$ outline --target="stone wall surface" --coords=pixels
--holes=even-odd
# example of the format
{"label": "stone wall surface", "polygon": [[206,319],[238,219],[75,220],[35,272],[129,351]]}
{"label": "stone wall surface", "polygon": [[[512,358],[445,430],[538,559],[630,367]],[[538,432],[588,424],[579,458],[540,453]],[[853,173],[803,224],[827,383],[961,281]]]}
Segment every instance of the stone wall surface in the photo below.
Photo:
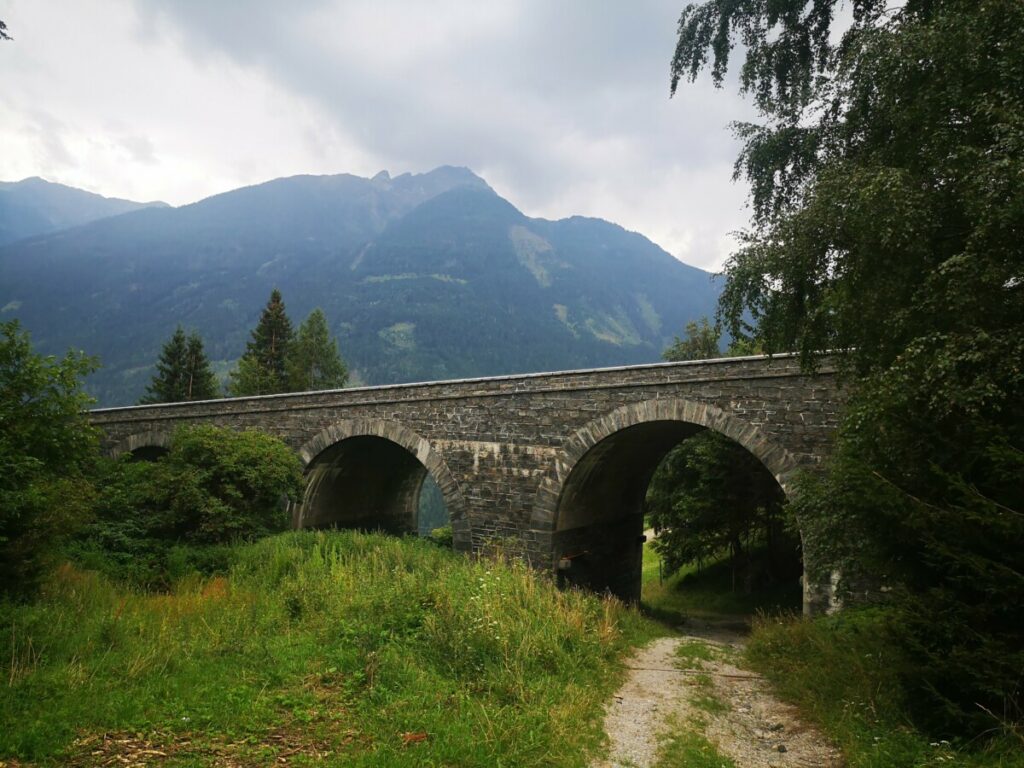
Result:
{"label": "stone wall surface", "polygon": [[795,470],[817,465],[828,453],[843,399],[828,358],[814,375],[805,373],[792,355],[727,359],[377,387],[163,405],[93,410],[92,422],[104,430],[104,446],[111,454],[164,444],[178,424],[208,423],[237,429],[257,428],[278,436],[297,451],[307,465],[340,440],[369,435],[392,441],[412,453],[437,480],[450,510],[458,548],[475,550],[496,539],[506,539],[539,567],[552,568],[561,554],[554,547],[562,491],[575,466],[594,446],[630,427],[662,421],[683,422],[720,431],[747,447],[772,471],[785,489]]}

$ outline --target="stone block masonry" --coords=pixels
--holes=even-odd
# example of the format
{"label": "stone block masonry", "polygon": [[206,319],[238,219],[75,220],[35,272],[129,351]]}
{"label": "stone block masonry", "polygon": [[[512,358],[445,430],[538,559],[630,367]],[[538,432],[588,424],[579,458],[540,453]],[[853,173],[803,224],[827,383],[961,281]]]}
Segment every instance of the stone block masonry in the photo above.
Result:
{"label": "stone block masonry", "polygon": [[[104,448],[113,455],[128,451],[143,454],[166,446],[177,425],[203,423],[238,429],[255,428],[278,436],[299,453],[310,477],[305,497],[295,514],[295,525],[373,527],[394,531],[414,531],[418,490],[428,472],[438,484],[450,514],[457,549],[477,552],[498,540],[515,549],[537,567],[553,571],[562,563],[561,577],[636,600],[639,595],[642,498],[651,474],[670,447],[704,427],[723,433],[757,456],[788,492],[795,471],[816,467],[829,452],[843,400],[829,359],[813,374],[805,373],[794,356],[736,358],[460,380],[96,410],[90,420],[104,431]],[[805,578],[805,611],[816,612],[825,597]],[[814,554],[804,551],[805,571]]]}

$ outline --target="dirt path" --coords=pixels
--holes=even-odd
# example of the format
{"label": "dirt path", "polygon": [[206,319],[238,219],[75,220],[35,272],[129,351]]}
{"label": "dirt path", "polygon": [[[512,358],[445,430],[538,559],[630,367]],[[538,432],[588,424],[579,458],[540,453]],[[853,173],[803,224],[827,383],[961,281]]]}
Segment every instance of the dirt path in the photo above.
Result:
{"label": "dirt path", "polygon": [[838,768],[844,764],[838,751],[816,731],[799,720],[793,708],[775,699],[765,678],[735,665],[742,646],[742,634],[722,625],[696,624],[685,627],[681,636],[659,639],[638,651],[629,662],[629,677],[608,706],[604,725],[611,743],[608,759],[596,762],[592,768],[648,768],[656,765],[660,742],[669,730],[684,727],[706,738],[721,754],[732,759],[738,768]]}

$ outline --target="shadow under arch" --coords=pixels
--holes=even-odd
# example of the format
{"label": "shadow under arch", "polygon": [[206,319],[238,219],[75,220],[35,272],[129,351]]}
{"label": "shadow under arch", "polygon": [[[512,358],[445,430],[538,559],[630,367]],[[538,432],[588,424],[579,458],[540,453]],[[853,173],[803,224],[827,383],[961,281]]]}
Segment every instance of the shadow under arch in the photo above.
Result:
{"label": "shadow under arch", "polygon": [[151,430],[132,434],[121,440],[107,452],[113,458],[117,458],[125,454],[132,454],[133,460],[154,461],[167,453],[170,448],[173,432],[169,430]]}
{"label": "shadow under arch", "polygon": [[425,438],[396,422],[376,419],[346,419],[331,424],[305,443],[298,452],[306,470],[307,483],[302,502],[294,511],[293,523],[296,528],[337,525],[341,527],[379,529],[394,533],[415,533],[419,492],[428,473],[436,483],[447,507],[456,550],[469,550],[471,539],[464,498],[446,463]]}
{"label": "shadow under arch", "polygon": [[790,482],[798,464],[794,457],[763,434],[756,426],[713,405],[679,398],[667,398],[638,402],[618,408],[578,429],[565,443],[552,470],[538,488],[532,511],[531,528],[550,531],[553,563],[559,564],[561,580],[614,594],[628,601],[639,600],[642,572],[643,518],[644,498],[653,473],[667,453],[680,442],[706,428],[725,435],[753,454],[773,476],[788,496]]}

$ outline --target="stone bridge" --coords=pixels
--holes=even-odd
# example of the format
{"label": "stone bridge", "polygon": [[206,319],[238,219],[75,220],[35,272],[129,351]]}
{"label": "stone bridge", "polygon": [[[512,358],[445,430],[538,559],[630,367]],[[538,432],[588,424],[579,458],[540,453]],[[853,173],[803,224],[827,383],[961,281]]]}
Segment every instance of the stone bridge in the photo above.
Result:
{"label": "stone bridge", "polygon": [[[177,425],[207,423],[239,429],[256,428],[278,436],[299,453],[308,477],[305,497],[292,511],[296,527],[358,527],[400,532],[415,531],[420,490],[428,474],[438,484],[449,514],[457,550],[479,551],[498,542],[524,556],[537,567],[559,572],[560,578],[631,599],[639,598],[643,533],[642,508],[647,485],[658,463],[675,444],[704,428],[723,433],[756,456],[788,493],[795,471],[817,465],[828,453],[842,399],[828,360],[814,376],[803,373],[795,356],[778,355],[509,376],[94,410],[90,419],[105,432],[105,449],[113,454],[133,452],[141,456],[164,449]],[[805,579],[805,612],[818,612],[824,594]],[[804,550],[805,574],[814,554]]]}

